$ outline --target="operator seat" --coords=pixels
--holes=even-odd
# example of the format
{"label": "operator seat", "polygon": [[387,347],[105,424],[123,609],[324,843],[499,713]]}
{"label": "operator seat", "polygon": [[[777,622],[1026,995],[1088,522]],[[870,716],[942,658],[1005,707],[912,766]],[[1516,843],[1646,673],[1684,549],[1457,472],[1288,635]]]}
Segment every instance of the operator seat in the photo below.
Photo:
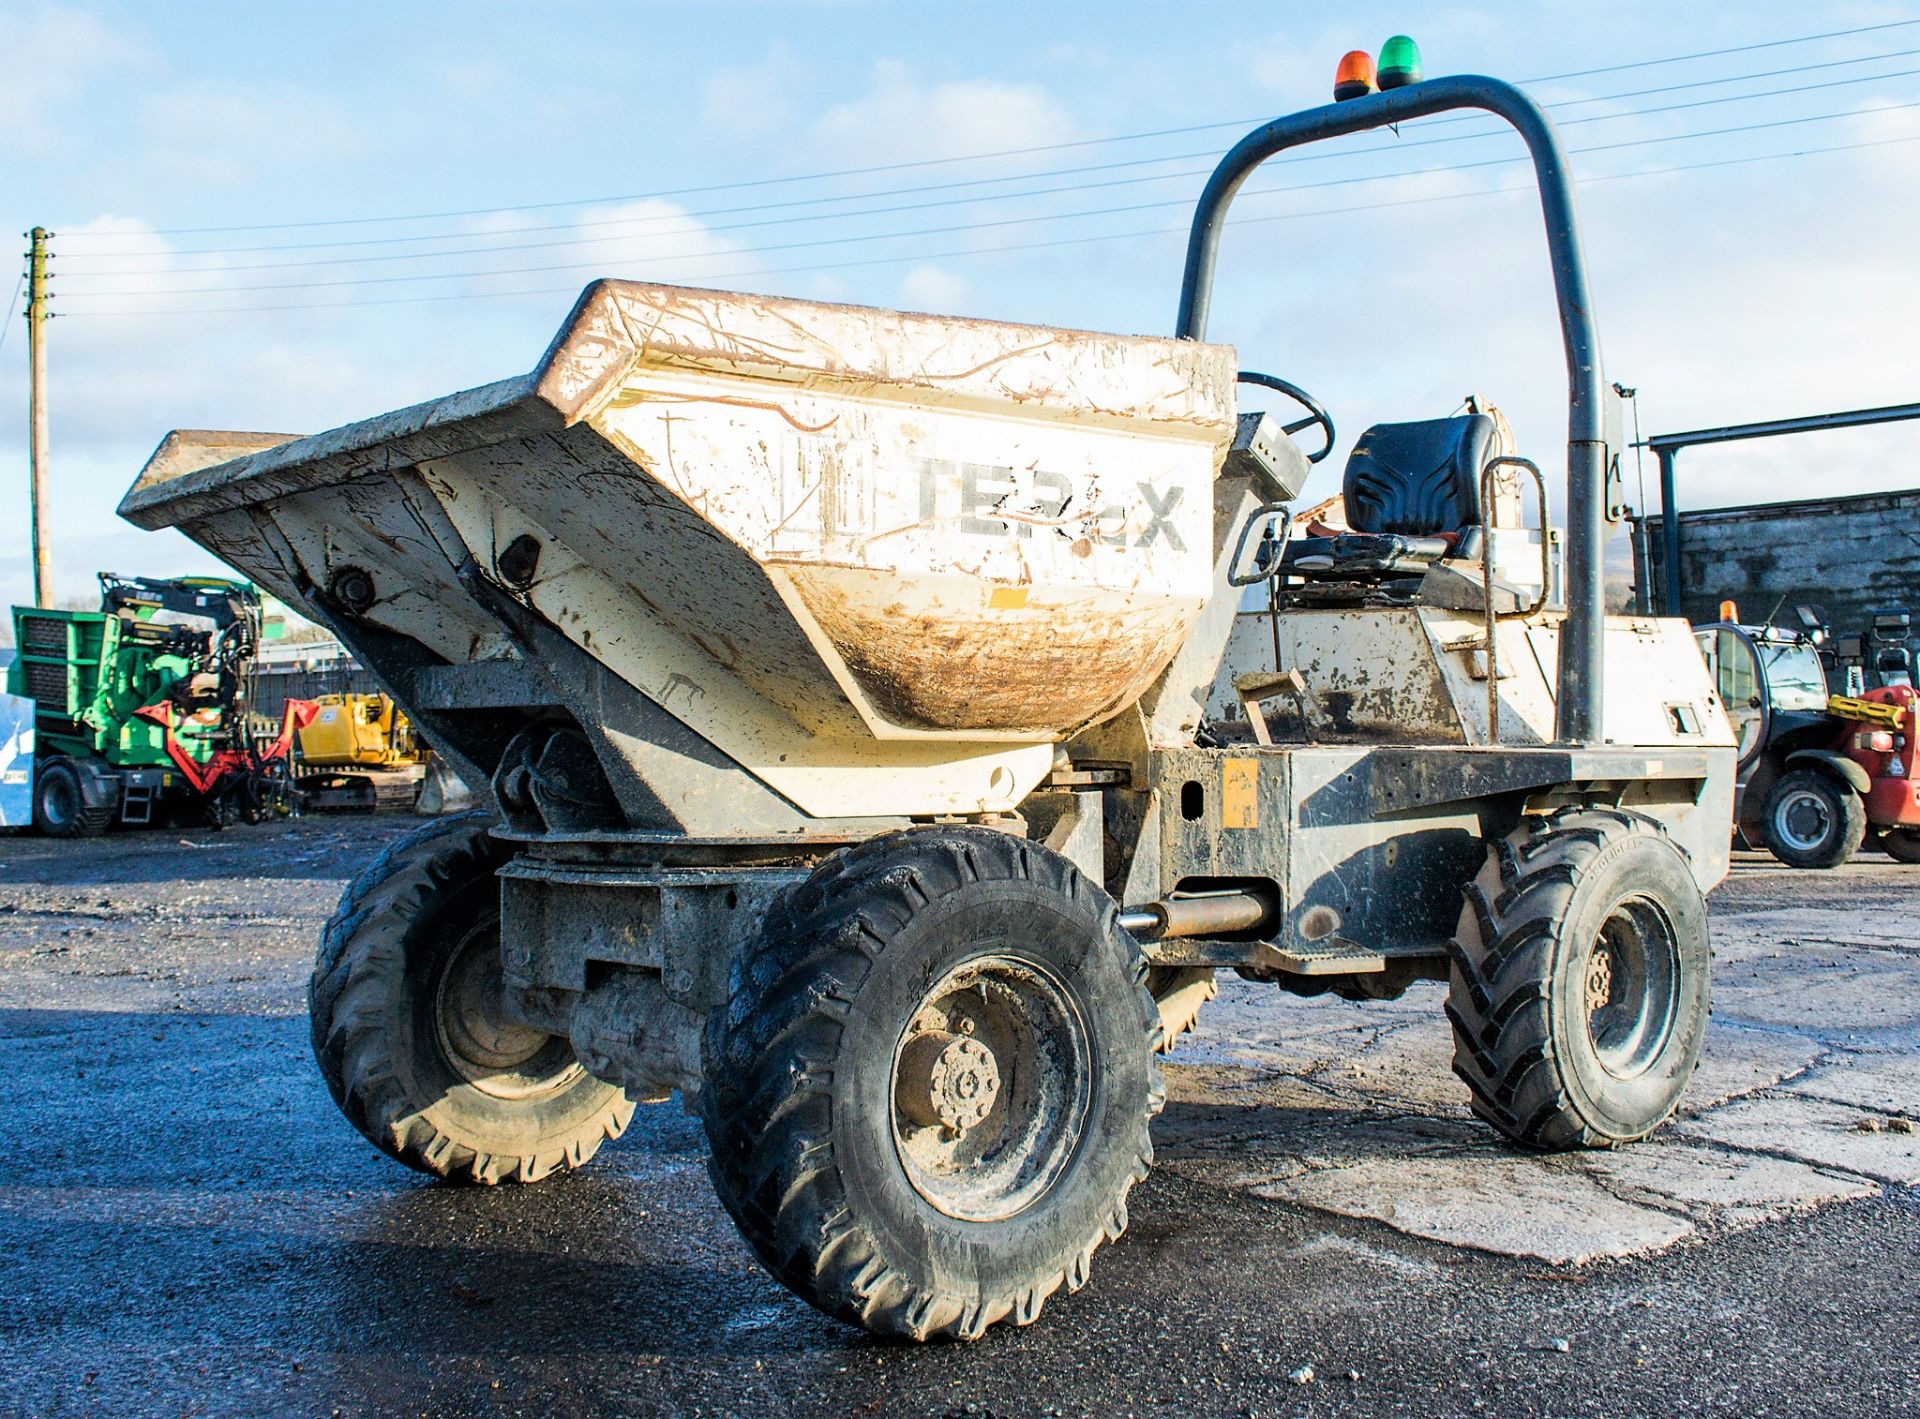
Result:
{"label": "operator seat", "polygon": [[1480,483],[1495,440],[1495,419],[1482,412],[1437,419],[1372,425],[1360,436],[1349,455],[1343,478],[1343,500],[1351,532],[1294,539],[1288,543],[1282,562],[1287,572],[1310,580],[1373,581],[1397,575],[1419,575],[1429,562],[1463,551],[1484,523]]}

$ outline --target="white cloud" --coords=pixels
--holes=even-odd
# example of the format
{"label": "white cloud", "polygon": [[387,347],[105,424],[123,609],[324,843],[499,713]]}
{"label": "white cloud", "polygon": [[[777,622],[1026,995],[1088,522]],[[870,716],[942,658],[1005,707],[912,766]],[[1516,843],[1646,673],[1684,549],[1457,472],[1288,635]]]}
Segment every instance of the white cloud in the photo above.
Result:
{"label": "white cloud", "polygon": [[1322,25],[1306,33],[1296,30],[1284,35],[1273,35],[1255,43],[1234,47],[1240,65],[1258,89],[1276,99],[1278,112],[1314,106],[1330,100],[1334,71],[1343,53],[1364,43],[1351,27]]}
{"label": "white cloud", "polygon": [[714,131],[742,138],[760,138],[790,132],[800,111],[803,95],[813,87],[817,73],[816,67],[801,60],[787,45],[775,44],[753,65],[723,67],[710,74],[703,86],[700,109],[702,123]]}
{"label": "white cloud", "polygon": [[[50,426],[53,481],[52,534],[56,579],[61,596],[84,595],[97,569],[164,574],[214,569],[211,559],[176,533],[146,534],[118,520],[113,511],[146,458],[167,431],[178,426],[303,432],[327,428],[479,380],[457,369],[463,350],[454,342],[374,338],[368,323],[344,336],[331,311],[198,315],[205,308],[273,302],[274,296],[249,294],[151,295],[158,287],[217,285],[228,261],[183,254],[144,222],[111,216],[63,226],[56,239],[54,320],[48,328]],[[0,599],[28,595],[23,527],[8,517],[0,541]],[[11,339],[0,375],[0,398],[9,410],[25,408],[24,361],[16,365]],[[10,508],[24,493],[24,432],[8,425],[5,466],[22,470],[1,489]],[[88,247],[103,254],[90,262],[77,254]],[[272,274],[262,272],[235,278],[256,281]],[[310,291],[279,299],[312,300]],[[133,314],[178,309],[179,315]]]}
{"label": "white cloud", "polygon": [[444,61],[433,73],[433,77],[446,96],[457,101],[492,101],[517,88],[515,71],[499,57],[470,55]]}
{"label": "white cloud", "polygon": [[24,153],[68,146],[69,138],[58,115],[64,103],[109,76],[142,71],[154,63],[152,55],[120,27],[109,25],[93,14],[65,6],[45,5],[0,13],[0,55],[7,55],[5,80],[0,85],[0,149]]}
{"label": "white cloud", "polygon": [[940,314],[958,314],[966,312],[972,297],[972,288],[967,280],[947,267],[923,263],[910,269],[901,278],[897,297],[902,308]]}
{"label": "white cloud", "polygon": [[1056,97],[1040,84],[981,79],[928,81],[903,62],[888,59],[875,63],[870,87],[863,96],[831,106],[807,129],[811,148],[829,160],[859,165],[953,157],[988,151],[1025,148],[1069,141],[1081,135],[1076,122]]}
{"label": "white cloud", "polygon": [[[150,223],[137,219],[105,215],[80,224],[64,224],[55,235],[53,267],[57,278],[79,282],[86,293],[121,295],[146,290],[186,269],[187,263],[176,255],[173,244],[155,233]],[[77,305],[91,308],[95,303],[81,298]],[[66,294],[56,286],[56,296]]]}
{"label": "white cloud", "polygon": [[324,93],[292,84],[202,80],[170,85],[148,96],[141,106],[142,161],[151,174],[196,187],[242,185],[275,169],[337,163],[375,151],[377,142],[340,101]]}
{"label": "white cloud", "polygon": [[799,285],[795,288],[804,298],[833,303],[847,303],[852,299],[851,290],[845,279],[830,273],[816,273],[799,278]]}
{"label": "white cloud", "polygon": [[[592,264],[592,270],[579,272],[584,281],[600,276],[676,284],[724,286],[750,276],[760,266],[744,243],[715,232],[684,205],[663,199],[646,199],[641,201],[581,209],[576,215],[573,237],[591,244],[552,249],[553,259],[570,264]],[[529,254],[520,252],[511,264],[534,264],[519,259]]]}

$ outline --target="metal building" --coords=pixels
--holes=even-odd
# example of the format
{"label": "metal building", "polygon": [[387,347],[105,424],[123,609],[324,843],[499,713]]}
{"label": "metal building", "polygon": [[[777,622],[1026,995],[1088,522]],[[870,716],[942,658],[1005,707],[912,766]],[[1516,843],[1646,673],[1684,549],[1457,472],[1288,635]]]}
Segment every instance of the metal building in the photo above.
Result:
{"label": "metal building", "polygon": [[[1718,620],[1722,600],[1737,601],[1742,620],[1759,621],[1775,610],[1792,625],[1795,605],[1810,604],[1823,608],[1836,635],[1859,634],[1877,610],[1910,610],[1920,620],[1920,488],[1900,491],[1768,503],[1679,513],[1679,612],[1697,625]],[[1640,605],[1666,605],[1662,560],[1663,517],[1651,515],[1639,520],[1634,538],[1635,584],[1649,595]]]}

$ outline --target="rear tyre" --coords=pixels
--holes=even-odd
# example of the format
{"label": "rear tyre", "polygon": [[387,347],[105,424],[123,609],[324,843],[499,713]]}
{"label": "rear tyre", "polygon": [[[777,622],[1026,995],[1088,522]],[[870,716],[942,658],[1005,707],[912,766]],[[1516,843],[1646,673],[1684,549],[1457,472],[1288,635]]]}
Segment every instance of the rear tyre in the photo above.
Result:
{"label": "rear tyre", "polygon": [[106,832],[114,817],[114,805],[91,807],[86,803],[79,771],[67,760],[57,759],[36,767],[33,806],[33,822],[42,834],[60,838],[96,837]]}
{"label": "rear tyre", "polygon": [[1831,774],[1812,768],[1799,768],[1783,774],[1768,793],[1763,808],[1763,838],[1770,852],[1785,865],[1809,869],[1829,869],[1848,861],[1861,846],[1867,829],[1864,801],[1857,792]]}
{"label": "rear tyre", "polygon": [[1219,994],[1214,971],[1211,967],[1168,967],[1149,968],[1147,984],[1158,1011],[1163,1034],[1156,1051],[1163,1054],[1172,1052],[1184,1034],[1196,1028],[1200,1008]]}
{"label": "rear tyre", "polygon": [[1920,830],[1909,828],[1885,829],[1881,836],[1881,844],[1889,856],[1902,863],[1909,864],[1920,864]]}
{"label": "rear tyre", "polygon": [[1160,1030],[1137,945],[1119,927],[1114,901],[1056,852],[997,832],[965,827],[915,830],[879,838],[836,856],[774,906],[757,941],[734,964],[728,1003],[712,1012],[705,1041],[703,1107],[718,1195],[763,1263],[783,1283],[820,1309],[885,1336],[974,1338],[1002,1318],[1029,1324],[1056,1290],[1084,1285],[1094,1250],[1126,1229],[1126,1196],[1151,1166],[1149,1123],[1164,1099],[1152,1055]]}
{"label": "rear tyre", "polygon": [[1448,1015],[1455,1034],[1454,1072],[1469,1086],[1474,1112],[1516,1143],[1543,1150],[1614,1147],[1645,1137],[1672,1113],[1697,1063],[1708,1014],[1710,960],[1705,905],[1683,853],[1652,820],[1612,810],[1580,809],[1535,820],[1491,846],[1487,865],[1470,886],[1453,947]]}
{"label": "rear tyre", "polygon": [[622,1091],[585,1073],[567,1039],[510,1022],[500,1008],[499,895],[493,874],[507,855],[488,835],[490,816],[479,812],[431,824],[397,841],[351,884],[325,930],[309,991],[313,1049],[330,1092],[350,1122],[383,1152],[410,1167],[453,1182],[530,1182],[585,1164],[605,1141],[620,1136],[635,1110]]}
{"label": "rear tyre", "polygon": [[1895,862],[1920,862],[1920,828],[1885,828],[1880,835],[1880,845]]}

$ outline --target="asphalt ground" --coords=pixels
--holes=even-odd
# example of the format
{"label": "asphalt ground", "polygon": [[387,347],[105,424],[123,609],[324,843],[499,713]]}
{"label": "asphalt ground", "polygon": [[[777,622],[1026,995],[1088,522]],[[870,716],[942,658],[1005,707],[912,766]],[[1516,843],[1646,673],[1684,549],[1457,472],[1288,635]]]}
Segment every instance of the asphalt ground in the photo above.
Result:
{"label": "asphalt ground", "polygon": [[760,1272],[706,1188],[702,1130],[673,1104],[651,1107],[583,1172],[528,1188],[445,1188],[387,1162],[338,1117],[310,1061],[302,999],[313,941],[344,880],[410,822],[326,819],[215,834],[127,833],[84,844],[0,837],[0,1106],[9,1164],[0,1184],[0,1412],[34,1415],[1544,1415],[1911,1415],[1920,1412],[1920,1196],[1911,1120],[1920,1109],[1920,871],[1867,855],[1834,873],[1790,873],[1746,854],[1713,900],[1717,1007],[1704,1064],[1680,1119],[1639,1150],[1547,1160],[1506,1150],[1470,1120],[1450,1074],[1437,987],[1367,1008],[1232,983],[1170,1063],[1155,1175],[1134,1194],[1129,1235],[1099,1255],[1087,1290],[1051,1301],[1038,1324],[964,1345],[888,1345],[814,1313]]}

